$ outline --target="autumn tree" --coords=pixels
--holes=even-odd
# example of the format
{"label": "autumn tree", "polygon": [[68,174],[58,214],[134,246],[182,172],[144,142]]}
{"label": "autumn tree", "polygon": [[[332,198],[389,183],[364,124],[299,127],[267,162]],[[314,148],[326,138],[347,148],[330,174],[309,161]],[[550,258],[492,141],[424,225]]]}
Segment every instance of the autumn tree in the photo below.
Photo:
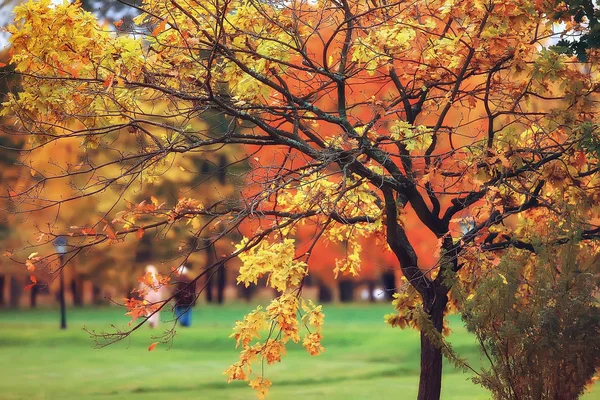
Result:
{"label": "autumn tree", "polygon": [[600,361],[600,315],[597,295],[600,263],[598,259],[597,243],[581,242],[579,229],[571,225],[567,219],[561,222],[552,221],[547,227],[542,224],[529,249],[510,248],[504,255],[497,269],[487,271],[480,276],[476,293],[461,295],[460,282],[454,288],[467,328],[476,335],[483,356],[490,363],[478,371],[474,380],[490,390],[496,399],[577,399],[591,380]]}
{"label": "autumn tree", "polygon": [[[250,286],[263,277],[279,294],[268,307],[256,309],[236,324],[233,335],[241,350],[240,359],[226,371],[230,379],[247,380],[262,398],[272,383],[265,376],[252,373],[252,364],[280,362],[287,341],[301,342],[312,355],[321,354],[322,309],[300,297],[303,281],[319,253],[314,251],[318,242],[345,246],[345,253],[332,265],[335,275],[360,275],[363,245],[390,247],[402,271],[404,282],[394,302],[398,312],[387,317],[389,324],[421,329],[421,370],[418,399],[439,399],[441,389],[444,315],[457,307],[450,290],[458,278],[466,291],[476,292],[477,276],[498,266],[500,253],[511,247],[532,250],[531,237],[540,221],[561,221],[568,215],[578,223],[582,242],[600,237],[598,157],[584,144],[597,139],[597,53],[589,50],[587,64],[544,48],[551,37],[587,29],[565,16],[565,32],[555,33],[547,16],[556,11],[553,1],[454,0],[418,0],[411,3],[351,0],[293,1],[288,2],[144,0],[132,35],[115,34],[76,4],[52,6],[44,0],[17,7],[15,24],[9,28],[13,50],[12,63],[22,78],[22,89],[5,103],[2,113],[18,119],[19,134],[28,138],[31,153],[67,140],[79,140],[82,155],[99,146],[106,149],[101,163],[88,156],[77,170],[65,164],[34,185],[16,188],[7,195],[18,200],[23,213],[45,207],[76,207],[79,198],[101,198],[108,188],[126,189],[134,180],[159,181],[163,173],[189,154],[207,155],[235,145],[245,149],[243,157],[252,166],[238,190],[240,202],[182,196],[172,206],[156,196],[156,201],[125,205],[93,230],[86,226],[71,231],[72,253],[109,244],[114,251],[125,238],[198,221],[192,228],[194,237],[209,237],[209,244],[230,240],[232,232],[244,232],[234,251],[202,271],[195,280],[213,276],[231,258],[241,259],[238,282]],[[80,180],[72,195],[43,192],[43,186],[76,175]],[[225,120],[228,129],[217,131],[189,123],[215,112]],[[149,305],[131,299],[126,303],[133,318],[163,307],[167,301]],[[298,246],[295,237],[302,224],[316,227],[308,246]],[[37,271],[56,255],[49,252],[27,260]],[[416,248],[429,239],[428,253],[437,260],[429,266]],[[118,137],[137,137],[136,149],[119,149]],[[130,335],[143,321],[128,331],[103,335],[108,343]],[[48,237],[64,232],[64,226],[49,225]],[[158,100],[169,105],[158,111],[146,106]],[[183,259],[202,248],[182,248]],[[160,284],[168,284],[169,275],[159,277]]]}

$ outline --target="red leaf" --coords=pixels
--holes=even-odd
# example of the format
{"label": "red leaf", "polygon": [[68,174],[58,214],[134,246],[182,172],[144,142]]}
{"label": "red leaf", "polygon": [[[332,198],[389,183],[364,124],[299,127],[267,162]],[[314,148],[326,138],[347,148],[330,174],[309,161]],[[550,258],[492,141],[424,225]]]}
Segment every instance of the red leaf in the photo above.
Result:
{"label": "red leaf", "polygon": [[160,342],[156,342],[152,343],[148,348],[148,351],[153,351],[158,344]]}
{"label": "red leaf", "polygon": [[141,239],[142,238],[144,234],[144,230],[143,228],[139,228],[136,233],[136,237],[137,239]]}

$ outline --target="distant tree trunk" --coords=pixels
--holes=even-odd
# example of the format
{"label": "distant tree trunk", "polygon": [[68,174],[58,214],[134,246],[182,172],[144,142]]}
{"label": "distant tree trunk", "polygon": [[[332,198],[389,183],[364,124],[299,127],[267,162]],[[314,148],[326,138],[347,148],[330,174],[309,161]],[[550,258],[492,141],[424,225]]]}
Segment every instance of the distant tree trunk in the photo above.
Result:
{"label": "distant tree trunk", "polygon": [[95,305],[101,304],[102,303],[101,296],[101,288],[98,286],[94,284],[93,286],[92,284],[92,303]]}
{"label": "distant tree trunk", "polygon": [[[213,303],[214,300],[213,295],[213,275],[212,271],[205,275],[206,278],[204,291],[205,290],[206,301],[209,303]],[[205,268],[209,268],[215,261],[215,254],[212,245],[208,245],[208,239],[205,245],[206,257],[206,263]]]}
{"label": "distant tree trunk", "polygon": [[204,289],[205,293],[206,300],[209,304],[213,302],[213,295],[212,290],[213,284],[213,280],[210,275],[211,274],[206,274],[206,281]]}
{"label": "distant tree trunk", "polygon": [[368,296],[369,302],[374,303],[375,301],[374,290],[375,292],[375,283],[373,280],[369,280],[367,284]]}
{"label": "distant tree trunk", "polygon": [[320,303],[330,303],[333,299],[332,290],[328,286],[321,282],[319,282],[318,285],[318,298]]}
{"label": "distant tree trunk", "polygon": [[77,293],[77,286],[75,278],[71,279],[70,284],[69,284],[72,297],[73,305],[77,304],[76,303]]}
{"label": "distant tree trunk", "polygon": [[0,275],[0,306],[4,306],[5,304],[5,292],[6,294],[5,281],[6,283],[5,275],[1,274]]}
{"label": "distant tree trunk", "polygon": [[217,303],[219,304],[223,304],[224,302],[224,295],[226,283],[226,271],[224,263],[223,265],[222,265],[218,267],[217,278]]}
{"label": "distant tree trunk", "polygon": [[[440,348],[433,342],[429,338],[423,330],[421,333],[421,354],[420,375],[419,388],[417,400],[440,400],[442,377],[442,353]],[[443,293],[438,293],[429,299],[424,299],[425,306],[429,304],[428,313],[433,326],[438,332],[442,331],[444,311],[448,301],[447,295]]]}
{"label": "distant tree trunk", "polygon": [[34,309],[37,305],[38,285],[37,283],[30,288],[30,308]]}
{"label": "distant tree trunk", "polygon": [[396,284],[396,280],[395,275],[393,271],[388,271],[383,273],[381,277],[382,282],[384,289],[384,298],[388,301],[392,301],[394,293],[397,291]]}
{"label": "distant tree trunk", "polygon": [[78,306],[78,307],[82,306],[82,286],[79,279],[75,278],[73,278],[70,283],[74,306]]}
{"label": "distant tree trunk", "polygon": [[220,184],[225,185],[226,181],[227,173],[227,167],[229,163],[227,158],[224,154],[219,157],[219,161],[217,173],[217,177]]}
{"label": "distant tree trunk", "polygon": [[351,280],[340,280],[339,283],[339,293],[340,301],[344,303],[351,302],[354,300],[354,282]]}
{"label": "distant tree trunk", "polygon": [[251,285],[247,287],[244,286],[246,285],[238,285],[238,293],[239,297],[243,298],[246,302],[250,302],[254,294],[256,289],[256,285]]}
{"label": "distant tree trunk", "polygon": [[10,296],[9,303],[10,307],[15,308],[19,307],[19,302],[22,291],[22,286],[17,279],[13,276],[12,277],[11,275],[9,285],[10,283]]}

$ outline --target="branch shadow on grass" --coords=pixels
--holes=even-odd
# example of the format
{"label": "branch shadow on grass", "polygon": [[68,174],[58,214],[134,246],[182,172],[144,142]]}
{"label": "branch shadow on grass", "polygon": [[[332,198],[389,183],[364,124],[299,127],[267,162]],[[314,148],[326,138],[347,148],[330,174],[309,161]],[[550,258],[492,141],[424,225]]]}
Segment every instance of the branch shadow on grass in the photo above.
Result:
{"label": "branch shadow on grass", "polygon": [[[321,378],[287,379],[277,380],[277,386],[294,386],[323,385],[348,381],[356,381],[369,380],[379,378],[394,377],[402,375],[413,375],[418,374],[418,370],[407,368],[395,368],[361,374],[345,376],[333,376]],[[165,392],[169,393],[180,392],[190,392],[214,389],[222,389],[248,387],[246,382],[235,381],[230,383],[223,381],[221,382],[210,382],[194,385],[172,385],[135,387],[131,389],[122,391],[114,390],[109,392],[97,393],[99,395],[111,395],[122,394],[126,392],[139,394],[142,393],[150,393]]]}

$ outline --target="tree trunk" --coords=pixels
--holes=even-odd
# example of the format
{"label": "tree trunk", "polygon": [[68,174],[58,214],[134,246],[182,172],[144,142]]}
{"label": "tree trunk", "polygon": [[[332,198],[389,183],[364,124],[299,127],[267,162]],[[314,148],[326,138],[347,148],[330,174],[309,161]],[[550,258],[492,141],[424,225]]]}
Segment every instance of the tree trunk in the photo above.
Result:
{"label": "tree trunk", "polygon": [[[213,303],[214,300],[213,295],[213,278],[214,272],[210,270],[205,276],[205,285],[204,289],[207,303]],[[206,257],[206,261],[205,270],[212,266],[216,261],[217,257],[215,252],[214,245],[209,242],[206,238],[204,243],[205,247]],[[206,168],[210,167],[208,163],[206,163]],[[216,271],[217,273],[220,271]]]}
{"label": "tree trunk", "polygon": [[346,303],[354,301],[354,282],[351,280],[338,280],[339,290],[339,298],[341,303]]}
{"label": "tree trunk", "polygon": [[387,271],[382,274],[381,280],[384,287],[384,292],[385,300],[391,302],[393,299],[393,294],[396,293],[396,280],[395,275],[393,271]]}
{"label": "tree trunk", "polygon": [[[442,354],[441,349],[426,336],[425,333],[421,332],[421,357],[419,389],[417,400],[440,400],[442,376]],[[441,294],[433,297],[435,301],[429,310],[428,314],[434,327],[438,332],[442,331],[444,311],[448,300],[446,295]]]}
{"label": "tree trunk", "polygon": [[73,305],[79,307],[83,306],[83,302],[82,298],[83,294],[82,285],[80,280],[76,278],[73,278],[70,283],[72,296],[73,298]]}
{"label": "tree trunk", "polygon": [[226,274],[225,265],[221,265],[217,273],[217,303],[219,304],[223,304],[224,302],[224,294],[226,283]]}
{"label": "tree trunk", "polygon": [[213,295],[212,291],[213,285],[213,281],[210,275],[208,273],[206,276],[206,282],[205,287],[204,289],[207,303],[212,303],[213,301]]}
{"label": "tree trunk", "polygon": [[375,283],[373,280],[369,280],[367,286],[368,294],[368,298],[369,302],[373,303],[376,301],[375,296]]}
{"label": "tree trunk", "polygon": [[254,294],[256,289],[256,285],[251,285],[247,287],[246,286],[242,284],[243,285],[237,285],[238,289],[238,296],[242,298],[247,302],[250,302]]}
{"label": "tree trunk", "polygon": [[4,306],[5,304],[5,276],[2,274],[0,274],[0,306]]}
{"label": "tree trunk", "polygon": [[97,285],[93,284],[92,287],[92,304],[94,305],[98,305],[102,303],[103,301],[102,297],[101,296],[101,288]]}
{"label": "tree trunk", "polygon": [[10,291],[9,304],[11,308],[15,308],[19,307],[19,304],[23,286],[21,282],[20,282],[12,275],[9,282],[10,286]]}
{"label": "tree trunk", "polygon": [[319,303],[330,303],[333,299],[332,291],[328,286],[321,282],[319,282],[318,285],[318,297]]}
{"label": "tree trunk", "polygon": [[37,305],[37,299],[38,289],[38,285],[36,284],[30,288],[30,308],[34,309]]}

